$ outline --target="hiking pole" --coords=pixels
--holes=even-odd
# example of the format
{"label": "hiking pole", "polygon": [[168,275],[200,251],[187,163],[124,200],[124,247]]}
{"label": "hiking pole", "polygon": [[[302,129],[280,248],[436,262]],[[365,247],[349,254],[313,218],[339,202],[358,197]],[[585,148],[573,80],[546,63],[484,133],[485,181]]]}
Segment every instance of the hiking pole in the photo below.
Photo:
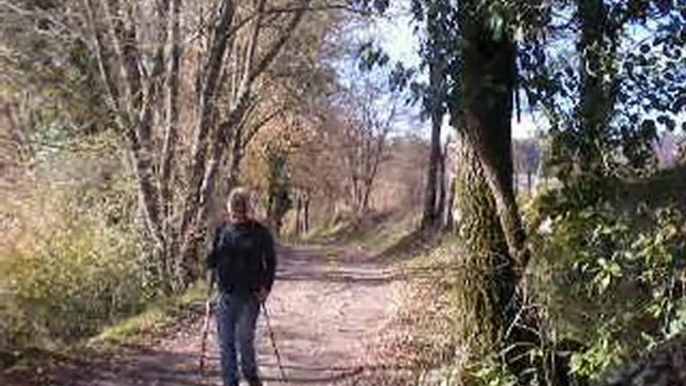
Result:
{"label": "hiking pole", "polygon": [[273,330],[271,326],[268,310],[264,301],[260,301],[265,319],[266,325],[270,339],[277,362],[277,366],[278,366],[283,383],[287,383],[287,380],[284,369],[282,363],[280,353],[277,346]]}
{"label": "hiking pole", "polygon": [[214,274],[211,275],[207,296],[207,299],[205,305],[205,311],[203,327],[201,337],[201,351],[199,361],[199,373],[202,378],[204,374],[205,360],[207,348],[207,341],[209,330],[210,321],[212,304],[212,296],[214,281]]}

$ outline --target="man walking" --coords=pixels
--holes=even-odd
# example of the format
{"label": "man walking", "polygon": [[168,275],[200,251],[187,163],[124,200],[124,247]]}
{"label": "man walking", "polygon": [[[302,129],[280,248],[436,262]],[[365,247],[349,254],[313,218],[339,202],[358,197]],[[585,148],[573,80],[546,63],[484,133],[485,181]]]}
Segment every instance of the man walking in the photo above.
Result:
{"label": "man walking", "polygon": [[229,219],[217,229],[212,249],[207,258],[207,267],[218,282],[219,294],[218,308],[216,313],[221,357],[221,370],[224,386],[239,386],[237,358],[237,348],[240,355],[241,371],[250,386],[260,386],[254,346],[255,328],[261,305],[266,299],[270,291],[274,280],[276,261],[273,239],[268,229],[252,218],[252,209],[250,192],[242,187],[231,191],[227,205]]}

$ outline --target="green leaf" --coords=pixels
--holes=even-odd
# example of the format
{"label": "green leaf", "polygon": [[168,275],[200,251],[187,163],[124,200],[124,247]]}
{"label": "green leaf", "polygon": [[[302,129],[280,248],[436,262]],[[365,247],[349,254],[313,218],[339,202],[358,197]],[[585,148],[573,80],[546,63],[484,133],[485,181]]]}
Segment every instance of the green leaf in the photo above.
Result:
{"label": "green leaf", "polygon": [[603,276],[600,282],[601,289],[604,291],[608,288],[611,282],[611,276],[609,275],[603,275]]}

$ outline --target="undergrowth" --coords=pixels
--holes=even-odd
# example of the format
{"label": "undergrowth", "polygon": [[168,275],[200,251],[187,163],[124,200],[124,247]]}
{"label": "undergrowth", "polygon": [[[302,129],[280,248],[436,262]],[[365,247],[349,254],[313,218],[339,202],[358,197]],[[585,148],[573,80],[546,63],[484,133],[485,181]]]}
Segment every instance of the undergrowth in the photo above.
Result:
{"label": "undergrowth", "polygon": [[401,243],[405,238],[414,236],[420,220],[420,214],[414,211],[397,211],[394,212],[370,213],[364,216],[342,215],[314,230],[300,239],[301,242],[313,244],[324,244],[340,246],[352,246],[362,248],[365,252],[376,255],[386,254]]}
{"label": "undergrowth", "polygon": [[90,347],[106,345],[120,345],[134,342],[144,335],[157,335],[178,324],[179,318],[187,314],[197,314],[192,310],[202,308],[202,302],[206,300],[208,282],[200,281],[193,284],[183,295],[158,299],[147,305],[143,311],[125,319],[118,323],[104,328],[100,333],[84,342],[86,346]]}
{"label": "undergrowth", "polygon": [[[686,304],[684,300],[686,257],[686,231],[683,213],[668,204],[658,208],[616,206],[609,203],[579,210],[561,211],[540,207],[540,202],[531,207],[539,217],[529,216],[531,244],[535,258],[525,279],[522,308],[529,318],[535,318],[535,342],[523,351],[532,365],[528,385],[582,385],[602,383],[609,372],[640,353],[683,335],[686,331]],[[464,251],[458,236],[444,236],[439,245],[427,250],[416,250],[412,258],[400,264],[410,280],[413,294],[405,306],[404,317],[410,336],[403,342],[402,357],[418,369],[400,384],[419,386],[436,385],[518,385],[522,382],[510,372],[501,355],[512,347],[498,349],[483,346],[480,340],[481,326],[474,302],[479,291],[474,269],[465,264]]]}
{"label": "undergrowth", "polygon": [[97,334],[104,328],[142,310],[160,294],[160,287],[150,260],[149,251],[139,232],[135,180],[122,169],[123,154],[104,136],[87,145],[99,148],[98,153],[64,150],[41,153],[14,186],[0,205],[0,228],[4,234],[0,245],[0,355],[12,358],[34,350],[60,350]]}

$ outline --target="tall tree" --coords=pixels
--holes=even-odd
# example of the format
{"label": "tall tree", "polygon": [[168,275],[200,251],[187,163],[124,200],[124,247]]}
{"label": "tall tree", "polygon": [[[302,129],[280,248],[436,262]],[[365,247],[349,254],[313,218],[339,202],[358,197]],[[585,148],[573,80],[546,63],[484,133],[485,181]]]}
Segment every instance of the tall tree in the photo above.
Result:
{"label": "tall tree", "polygon": [[[180,36],[190,30],[180,25],[191,19],[183,16],[185,7],[177,0],[151,3],[153,11],[145,21],[141,15],[143,5],[137,6],[129,2],[84,0],[91,41],[96,53],[109,107],[127,141],[142,200],[148,230],[161,257],[167,263],[169,280],[177,288],[184,288],[197,274],[197,252],[205,237],[206,223],[211,198],[227,146],[245,118],[255,97],[254,85],[272,64],[303,19],[309,3],[305,0],[277,6],[262,0],[247,3],[228,0],[218,2],[214,8],[210,8],[211,26],[205,47],[197,45],[202,63],[196,76],[199,96],[192,109],[184,113],[193,118],[192,147],[188,158],[179,158],[176,143],[179,127],[179,87],[181,74],[192,73],[184,69],[180,42],[189,36]],[[166,121],[162,150],[157,150],[155,124],[160,113],[156,108],[165,96],[167,100]],[[185,172],[184,191],[179,204],[169,184],[174,180],[174,169]],[[149,52],[141,39],[149,35],[140,32],[149,29],[154,30],[153,53]]]}
{"label": "tall tree", "polygon": [[440,21],[439,15],[441,11],[440,6],[446,4],[443,2],[431,2],[427,5],[426,26],[425,30],[426,37],[423,43],[423,53],[429,69],[429,83],[424,100],[424,104],[430,118],[431,130],[431,149],[429,157],[429,167],[427,172],[424,207],[421,227],[428,229],[435,228],[441,225],[441,204],[437,200],[437,190],[440,186],[439,176],[441,157],[441,129],[445,112],[444,104],[445,96],[445,88],[443,78],[445,63],[442,61],[443,57],[439,53],[447,32],[444,25]]}
{"label": "tall tree", "polygon": [[396,103],[393,97],[389,105],[379,106],[378,95],[382,89],[374,84],[362,81],[362,85],[343,92],[342,99],[338,107],[341,111],[338,116],[341,123],[342,145],[343,153],[348,182],[350,204],[355,214],[362,215],[370,209],[370,199],[380,166],[386,155],[388,137],[392,129],[396,118]]}
{"label": "tall tree", "polygon": [[415,16],[420,19],[431,18],[431,23],[440,26],[440,41],[432,48],[430,44],[422,53],[425,62],[442,64],[436,70],[441,71],[446,90],[443,102],[451,116],[451,122],[463,135],[463,140],[471,146],[482,164],[482,171],[494,199],[509,251],[517,270],[521,272],[528,263],[529,253],[525,243],[525,235],[514,194],[512,179],[511,119],[514,102],[513,96],[517,78],[516,58],[517,52],[513,38],[516,23],[526,23],[536,4],[524,2],[496,2],[498,6],[482,1],[462,1],[457,4],[442,0],[413,1]]}
{"label": "tall tree", "polygon": [[[464,126],[457,128],[463,132],[465,141],[472,146],[482,165],[484,176],[495,201],[497,210],[514,268],[521,272],[528,264],[529,252],[525,244],[525,235],[514,194],[512,176],[513,169],[511,133],[511,120],[514,103],[513,98],[517,74],[516,69],[516,48],[508,26],[503,19],[505,15],[489,14],[484,4],[478,1],[462,1],[458,10],[458,17],[462,40],[460,78],[460,116],[464,121]],[[501,20],[500,28],[494,21]]]}
{"label": "tall tree", "polygon": [[447,222],[446,214],[451,211],[452,202],[450,202],[449,195],[453,193],[447,191],[452,188],[448,180],[449,176],[447,169],[447,164],[449,156],[449,151],[452,140],[450,136],[446,141],[440,154],[437,179],[438,179],[438,198],[436,204],[436,208],[437,226],[443,228],[446,226],[446,220]]}
{"label": "tall tree", "polygon": [[612,68],[618,44],[616,33],[618,32],[615,26],[610,24],[608,7],[603,0],[578,0],[577,5],[577,17],[580,28],[580,34],[577,51],[581,54],[580,76],[581,80],[580,100],[578,108],[578,115],[580,123],[580,139],[582,143],[578,148],[580,155],[580,163],[579,168],[586,173],[600,175],[605,174],[596,170],[604,164],[598,161],[604,156],[596,152],[600,150],[593,142],[603,137],[606,132],[605,128],[609,123],[613,107],[612,82],[615,78],[615,72]]}
{"label": "tall tree", "polygon": [[[463,316],[469,318],[468,327],[479,330],[484,349],[501,348],[513,343],[518,347],[521,340],[532,341],[522,329],[512,327],[515,317],[520,310],[517,291],[530,257],[524,229],[514,193],[512,176],[513,170],[511,124],[517,80],[517,49],[514,39],[516,30],[524,30],[530,18],[545,8],[531,2],[464,0],[457,3],[441,0],[413,1],[415,15],[419,18],[429,17],[431,9],[441,10],[436,14],[431,14],[434,22],[443,25],[443,42],[431,53],[439,56],[445,65],[443,75],[447,89],[443,102],[448,110],[451,124],[459,134],[456,173],[455,204],[458,228],[465,247],[462,259],[468,270],[463,302],[468,306]],[[521,358],[514,358],[522,352],[517,348],[507,355],[508,362],[519,375],[523,366]],[[432,56],[425,53],[424,58],[430,60]]]}
{"label": "tall tree", "polygon": [[[677,127],[679,114],[685,110],[686,99],[681,96],[686,88],[683,66],[684,25],[682,12],[676,1],[628,0],[624,1],[579,0],[559,3],[559,12],[570,16],[550,28],[555,33],[530,45],[524,45],[521,57],[522,73],[530,104],[542,110],[551,122],[551,138],[550,165],[560,180],[564,181],[565,191],[578,198],[585,197],[582,205],[593,203],[607,194],[613,183],[624,177],[634,177],[649,170],[652,156],[651,144],[659,128],[671,131]],[[552,38],[575,41],[576,45],[561,52],[545,48]]]}

